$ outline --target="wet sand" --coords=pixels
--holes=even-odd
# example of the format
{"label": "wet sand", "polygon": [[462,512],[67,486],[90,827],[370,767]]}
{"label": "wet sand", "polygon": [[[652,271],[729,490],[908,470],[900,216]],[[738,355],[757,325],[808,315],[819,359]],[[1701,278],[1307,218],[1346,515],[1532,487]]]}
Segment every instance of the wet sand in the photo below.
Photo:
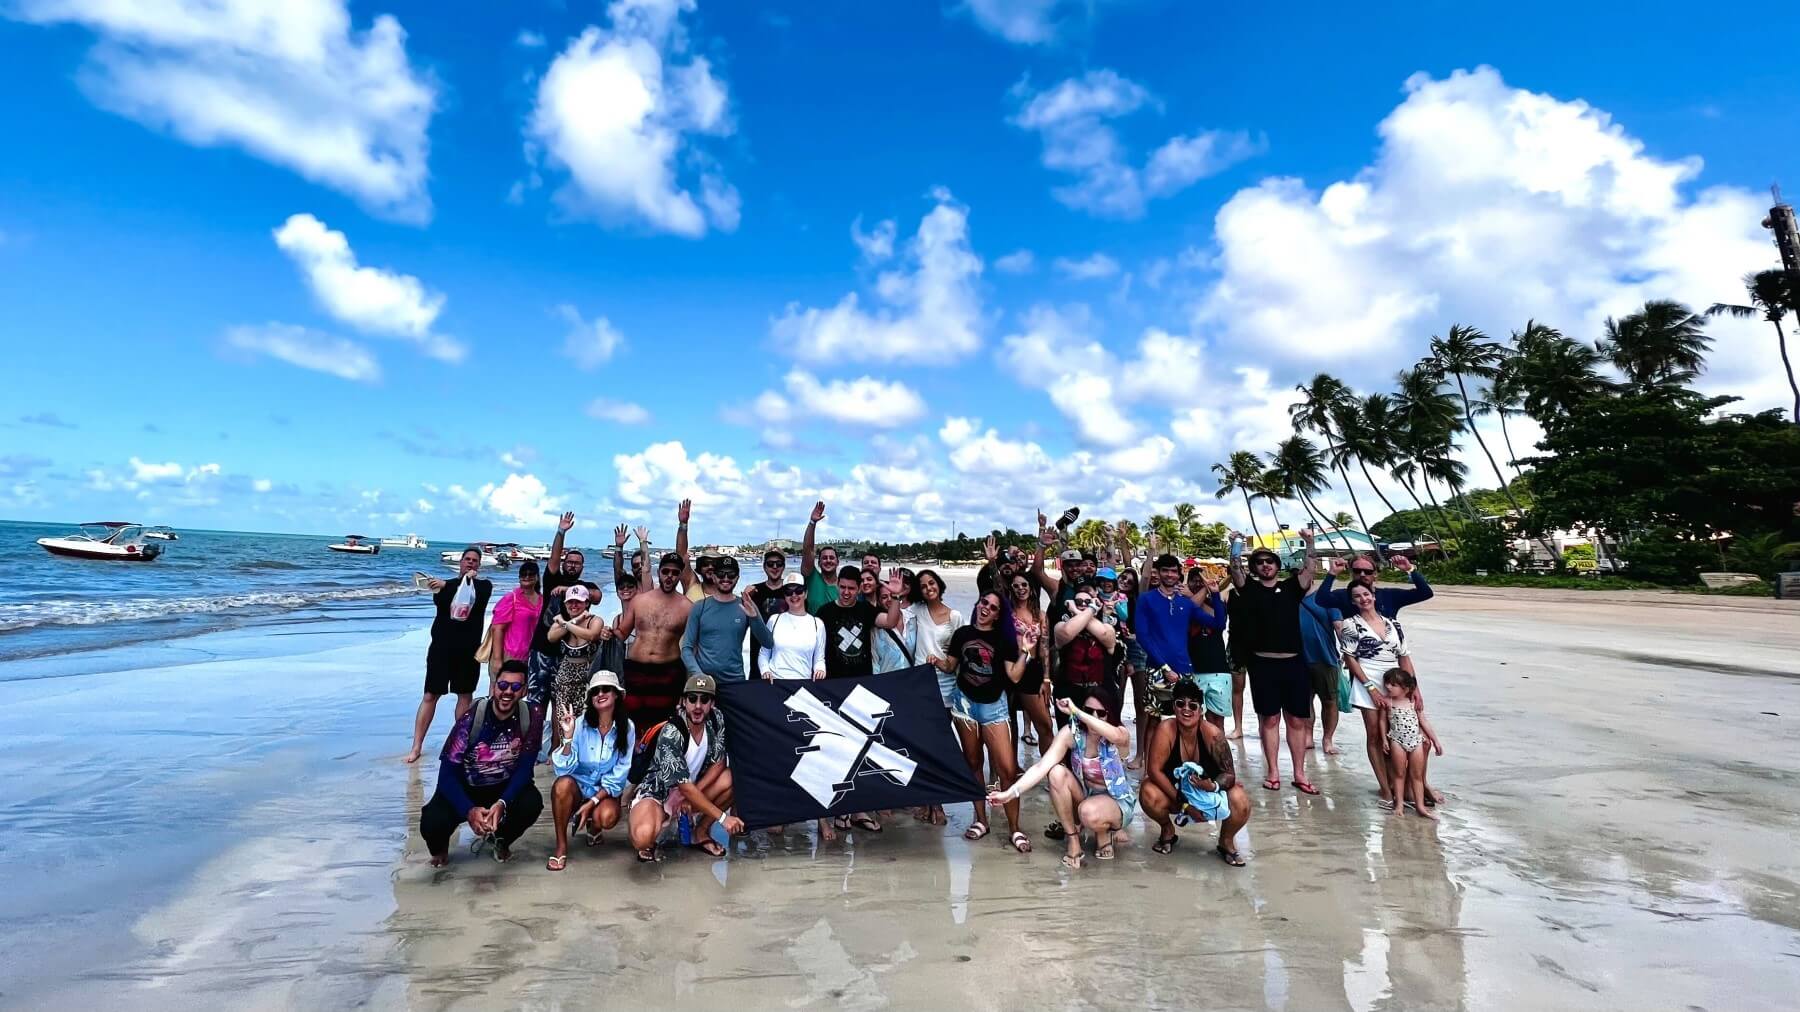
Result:
{"label": "wet sand", "polygon": [[297,656],[0,685],[0,699],[25,730],[0,765],[0,809],[12,901],[0,920],[0,1004],[68,1008],[126,999],[141,1008],[228,1004],[241,1007],[650,1005],[784,1007],[1634,1008],[1787,1006],[1800,983],[1800,868],[1790,843],[1800,828],[1800,761],[1791,748],[1800,707],[1800,608],[1766,600],[1648,601],[1451,590],[1403,615],[1447,752],[1432,777],[1450,796],[1441,825],[1378,810],[1354,715],[1341,732],[1344,756],[1308,759],[1323,797],[1262,791],[1255,738],[1240,743],[1239,774],[1252,782],[1253,820],[1239,843],[1251,864],[1232,870],[1211,854],[1211,833],[1190,826],[1173,856],[1149,853],[1153,830],[1140,821],[1116,860],[1070,874],[1039,831],[1048,815],[1041,794],[1024,811],[1038,851],[1016,856],[995,836],[965,843],[966,805],[941,830],[910,821],[821,845],[808,832],[751,836],[725,861],[681,851],[660,865],[639,867],[621,838],[573,851],[567,872],[545,872],[550,827],[540,821],[504,867],[459,847],[448,870],[430,870],[413,825],[436,772],[396,762],[415,695],[423,634]]}

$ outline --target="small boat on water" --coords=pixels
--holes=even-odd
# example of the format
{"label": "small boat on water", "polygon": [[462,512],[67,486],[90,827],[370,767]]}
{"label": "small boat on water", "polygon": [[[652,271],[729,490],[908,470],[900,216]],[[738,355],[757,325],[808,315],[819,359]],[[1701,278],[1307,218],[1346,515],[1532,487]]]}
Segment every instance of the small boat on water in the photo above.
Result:
{"label": "small boat on water", "polygon": [[414,533],[401,536],[383,538],[379,541],[381,547],[416,549],[429,549],[429,544]]}
{"label": "small boat on water", "polygon": [[373,555],[379,553],[381,547],[380,543],[370,543],[366,536],[358,534],[347,534],[342,543],[328,545],[329,550],[343,553]]}
{"label": "small boat on water", "polygon": [[162,553],[161,545],[143,543],[147,531],[142,525],[125,522],[94,522],[80,525],[82,533],[61,537],[37,539],[37,543],[51,554],[65,557],[101,560],[145,562],[152,561]]}
{"label": "small boat on water", "polygon": [[172,529],[166,526],[156,526],[145,529],[143,536],[148,539],[173,542],[180,540],[178,534]]}

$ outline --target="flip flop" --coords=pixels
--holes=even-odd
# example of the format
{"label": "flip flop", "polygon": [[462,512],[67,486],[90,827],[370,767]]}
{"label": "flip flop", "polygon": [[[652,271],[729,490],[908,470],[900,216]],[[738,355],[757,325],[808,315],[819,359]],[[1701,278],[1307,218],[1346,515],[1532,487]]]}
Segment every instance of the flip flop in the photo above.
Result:
{"label": "flip flop", "polygon": [[636,853],[636,858],[639,863],[655,863],[661,859],[660,855],[655,847],[639,849]]}
{"label": "flip flop", "polygon": [[1084,855],[1080,854],[1065,854],[1061,860],[1063,865],[1071,870],[1080,870],[1084,864]]}
{"label": "flip flop", "polygon": [[553,872],[559,872],[565,869],[567,861],[566,856],[552,855],[546,860],[546,869]]}
{"label": "flip flop", "polygon": [[1114,845],[1109,842],[1108,844],[1098,847],[1096,851],[1096,858],[1103,861],[1112,861],[1115,857]]}
{"label": "flip flop", "polygon": [[1151,849],[1158,854],[1166,855],[1170,853],[1175,849],[1179,842],[1179,835],[1172,835],[1166,838],[1160,838],[1153,844]]}
{"label": "flip flop", "polygon": [[695,849],[698,849],[710,856],[716,858],[721,858],[726,856],[725,848],[721,847],[716,841],[709,838],[694,845]]}
{"label": "flip flop", "polygon": [[1223,845],[1219,845],[1214,848],[1223,861],[1227,864],[1234,867],[1241,867],[1245,866],[1246,862],[1236,850],[1227,850]]}
{"label": "flip flop", "polygon": [[1060,841],[1065,839],[1067,835],[1066,830],[1059,821],[1053,821],[1046,825],[1043,834],[1046,838],[1055,841]]}
{"label": "flip flop", "polygon": [[1296,780],[1291,782],[1293,786],[1304,794],[1313,795],[1321,795],[1321,790],[1309,782],[1304,782]]}
{"label": "flip flop", "polygon": [[879,822],[867,815],[859,815],[851,817],[851,823],[856,829],[871,833],[879,833],[883,830]]}
{"label": "flip flop", "polygon": [[1281,791],[1281,784],[1278,778],[1271,777],[1264,780],[1261,785],[1266,789],[1273,791]]}

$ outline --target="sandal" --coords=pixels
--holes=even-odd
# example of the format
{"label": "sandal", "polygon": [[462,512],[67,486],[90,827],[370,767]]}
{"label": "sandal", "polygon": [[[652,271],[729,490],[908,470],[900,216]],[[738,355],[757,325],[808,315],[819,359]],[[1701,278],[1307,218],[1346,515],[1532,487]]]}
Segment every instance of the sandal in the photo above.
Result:
{"label": "sandal", "polygon": [[1309,782],[1295,780],[1291,782],[1293,786],[1304,794],[1313,795],[1321,795],[1321,790]]}
{"label": "sandal", "polygon": [[1084,864],[1084,854],[1076,853],[1078,854],[1066,854],[1062,857],[1061,862],[1063,866],[1071,870],[1081,870]]}
{"label": "sandal", "polygon": [[1065,829],[1059,821],[1053,821],[1046,825],[1043,834],[1046,838],[1055,841],[1060,841],[1066,839],[1067,833]]}
{"label": "sandal", "polygon": [[654,846],[641,849],[636,852],[636,858],[639,863],[653,863],[659,861],[661,858],[656,848]]}
{"label": "sandal", "polygon": [[1247,863],[1237,851],[1228,849],[1221,843],[1215,849],[1223,861],[1227,864],[1234,867],[1242,867]]}
{"label": "sandal", "polygon": [[589,829],[584,832],[587,847],[595,847],[603,844],[603,833],[597,830]]}
{"label": "sandal", "polygon": [[1029,837],[1021,831],[1016,831],[1011,834],[1009,845],[1017,852],[1021,854],[1028,854],[1033,850]]}
{"label": "sandal", "polygon": [[567,860],[566,856],[562,855],[552,855],[546,860],[546,869],[553,872],[559,872],[565,869]]}
{"label": "sandal", "polygon": [[694,845],[696,849],[698,849],[710,856],[716,858],[721,858],[726,856],[726,850],[714,840],[708,838]]}
{"label": "sandal", "polygon": [[1264,780],[1262,785],[1265,789],[1273,791],[1281,791],[1281,784],[1278,778],[1271,777]]}
{"label": "sandal", "polygon": [[1160,838],[1153,844],[1152,848],[1153,852],[1162,855],[1166,855],[1172,852],[1177,846],[1179,842],[1179,835],[1172,834],[1165,838]]}
{"label": "sandal", "polygon": [[974,821],[963,835],[964,839],[972,842],[981,840],[987,836],[990,830],[986,822]]}
{"label": "sandal", "polygon": [[834,828],[841,831],[848,831],[851,827],[851,817],[846,815],[840,815],[832,818],[831,822]]}
{"label": "sandal", "polygon": [[1114,845],[1111,841],[1101,846],[1097,847],[1096,856],[1099,860],[1108,861],[1115,859],[1115,852]]}
{"label": "sandal", "polygon": [[1390,799],[1380,799],[1377,806],[1382,810],[1392,812],[1396,807],[1396,803]]}
{"label": "sandal", "polygon": [[850,822],[856,828],[869,833],[879,833],[883,830],[881,824],[869,815],[864,814],[851,817]]}

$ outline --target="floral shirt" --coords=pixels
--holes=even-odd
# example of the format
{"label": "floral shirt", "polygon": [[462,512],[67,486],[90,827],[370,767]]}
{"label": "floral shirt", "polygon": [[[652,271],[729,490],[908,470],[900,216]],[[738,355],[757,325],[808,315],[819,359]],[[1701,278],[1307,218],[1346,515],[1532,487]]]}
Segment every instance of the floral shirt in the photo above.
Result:
{"label": "floral shirt", "polygon": [[[679,785],[691,779],[685,755],[691,741],[686,731],[684,717],[677,715],[664,724],[650,746],[650,761],[638,790],[660,801],[666,801]],[[708,716],[705,724],[706,754],[702,768],[708,768],[725,760],[725,723],[723,714],[715,707]]]}
{"label": "floral shirt", "polygon": [[1410,652],[1405,642],[1403,630],[1396,619],[1386,618],[1387,635],[1382,637],[1358,614],[1351,614],[1344,619],[1338,631],[1339,645],[1346,656],[1355,657],[1369,678],[1379,680],[1386,671],[1399,666],[1399,658],[1409,656]]}

